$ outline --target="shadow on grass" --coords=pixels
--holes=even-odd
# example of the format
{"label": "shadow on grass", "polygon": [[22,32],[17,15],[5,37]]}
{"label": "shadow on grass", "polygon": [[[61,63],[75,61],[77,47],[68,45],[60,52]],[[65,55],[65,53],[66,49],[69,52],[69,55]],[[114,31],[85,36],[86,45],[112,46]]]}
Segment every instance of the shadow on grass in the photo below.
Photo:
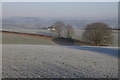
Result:
{"label": "shadow on grass", "polygon": [[73,39],[64,38],[60,37],[62,38],[53,38],[53,40],[52,41],[59,45],[65,46],[69,45],[68,46],[72,45],[76,45],[75,44]]}
{"label": "shadow on grass", "polygon": [[98,47],[84,46],[63,46],[65,47],[73,49],[82,50],[84,50],[96,52],[107,54],[111,56],[118,57],[120,57],[119,55],[118,55],[120,50],[111,48]]}
{"label": "shadow on grass", "polygon": [[72,40],[70,40],[63,38],[54,38],[53,40],[56,44],[61,45],[66,48],[74,49],[79,50],[83,50],[96,52],[101,53],[107,54],[111,56],[118,57],[120,57],[118,54],[118,53],[120,50],[119,49],[115,49],[106,47],[98,46],[82,46],[83,44],[86,45],[94,45],[92,44],[80,41],[74,40],[70,39]]}
{"label": "shadow on grass", "polygon": [[68,46],[72,45],[70,46],[75,45],[86,45],[93,46],[94,44],[87,42],[74,39],[64,38],[63,37],[57,38],[54,37],[52,40],[54,42],[59,45],[65,46],[63,45],[70,45]]}

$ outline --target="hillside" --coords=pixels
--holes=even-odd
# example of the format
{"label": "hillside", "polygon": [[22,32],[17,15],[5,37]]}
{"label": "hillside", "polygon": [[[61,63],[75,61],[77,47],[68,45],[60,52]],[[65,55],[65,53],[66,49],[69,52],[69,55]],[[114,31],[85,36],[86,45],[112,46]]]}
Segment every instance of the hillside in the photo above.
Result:
{"label": "hillside", "polygon": [[2,47],[2,62],[3,60],[2,67],[2,72],[3,78],[45,78],[118,78],[118,64],[117,49],[107,48],[97,47],[93,47],[75,46],[67,46],[49,45],[34,45],[16,44],[3,44]]}
{"label": "hillside", "polygon": [[74,19],[70,18],[71,19],[67,18],[62,19],[56,18],[43,18],[29,17],[15,17],[11,18],[4,18],[2,19],[3,29],[8,28],[10,27],[8,26],[13,26],[10,28],[16,28],[20,29],[18,28],[25,29],[27,28],[32,29],[38,29],[43,26],[46,27],[48,27],[55,23],[57,21],[62,21],[68,24],[70,24],[76,29],[83,29],[85,26],[86,25],[90,23],[97,22],[103,22],[107,24],[111,27],[114,28],[118,28],[118,20],[117,18],[109,19],[83,19],[75,18],[77,19],[72,18]]}
{"label": "hillside", "polygon": [[47,45],[51,45],[55,44],[52,40],[52,38],[50,37],[42,36],[34,35],[30,35],[22,34],[12,33],[2,32],[2,44],[35,44],[40,45],[38,44],[43,45],[41,44]]}

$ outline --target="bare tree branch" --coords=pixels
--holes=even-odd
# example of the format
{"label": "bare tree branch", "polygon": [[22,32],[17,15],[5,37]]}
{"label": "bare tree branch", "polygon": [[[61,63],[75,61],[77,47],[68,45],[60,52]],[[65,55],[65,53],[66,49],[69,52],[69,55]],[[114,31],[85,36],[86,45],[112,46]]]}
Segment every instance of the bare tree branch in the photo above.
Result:
{"label": "bare tree branch", "polygon": [[98,22],[96,23],[88,24],[85,28],[85,30],[82,36],[83,36],[83,39],[90,42],[94,42],[96,45],[107,44],[112,42],[112,36],[113,38],[111,29],[107,24],[99,22]]}

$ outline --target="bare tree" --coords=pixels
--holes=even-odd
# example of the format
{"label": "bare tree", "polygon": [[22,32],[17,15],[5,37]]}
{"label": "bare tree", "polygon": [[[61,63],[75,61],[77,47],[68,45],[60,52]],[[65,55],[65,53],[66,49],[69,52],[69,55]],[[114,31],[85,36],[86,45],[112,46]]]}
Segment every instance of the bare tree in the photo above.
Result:
{"label": "bare tree", "polygon": [[64,31],[64,36],[70,39],[71,39],[74,34],[74,30],[72,26],[68,24],[69,25],[65,26]]}
{"label": "bare tree", "polygon": [[106,44],[111,43],[112,43],[112,36],[113,38],[111,29],[107,24],[99,22],[98,22],[96,23],[89,24],[85,27],[85,31],[83,32],[83,36],[82,34],[84,40],[91,42],[93,42],[97,45],[102,45],[108,43]]}
{"label": "bare tree", "polygon": [[63,30],[64,26],[64,23],[61,21],[57,21],[54,25],[55,30],[57,34],[57,37],[62,37]]}

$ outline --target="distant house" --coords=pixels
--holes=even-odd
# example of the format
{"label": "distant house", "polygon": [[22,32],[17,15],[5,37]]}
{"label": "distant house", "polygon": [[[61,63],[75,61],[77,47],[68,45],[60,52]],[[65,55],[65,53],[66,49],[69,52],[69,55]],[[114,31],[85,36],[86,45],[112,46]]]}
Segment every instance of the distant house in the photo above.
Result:
{"label": "distant house", "polygon": [[55,31],[55,29],[53,25],[49,27],[48,26],[48,30]]}

